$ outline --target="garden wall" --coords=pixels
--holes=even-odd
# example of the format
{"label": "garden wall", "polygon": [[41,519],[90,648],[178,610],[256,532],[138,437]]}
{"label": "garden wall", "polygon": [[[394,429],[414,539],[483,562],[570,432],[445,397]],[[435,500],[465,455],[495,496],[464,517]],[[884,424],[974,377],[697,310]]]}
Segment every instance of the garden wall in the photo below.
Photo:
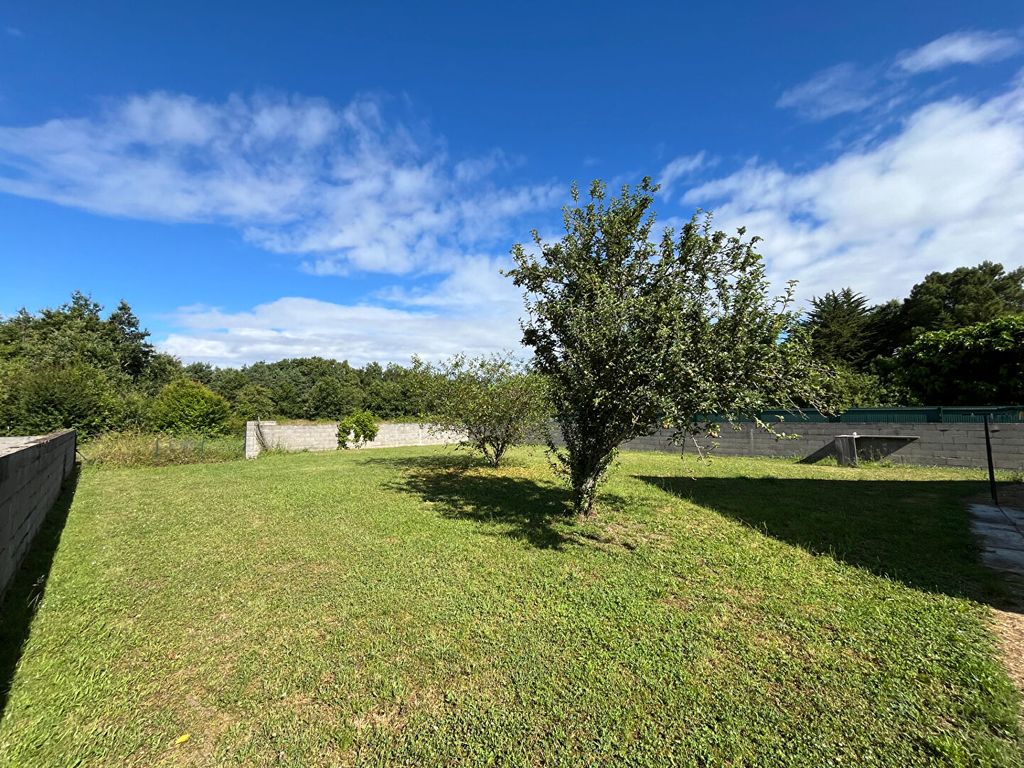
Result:
{"label": "garden wall", "polygon": [[[858,433],[858,448],[861,458],[883,458],[896,463],[937,466],[987,467],[983,425],[974,423],[938,423],[824,422],[820,423],[786,423],[779,429],[799,435],[793,439],[781,439],[745,424],[735,430],[724,424],[716,441],[698,439],[703,449],[710,449],[714,442],[713,454],[729,456],[759,456],[797,458],[812,461],[836,455],[835,436]],[[264,421],[247,423],[245,449],[247,458],[256,458],[261,451],[274,448],[291,452],[306,451],[327,451],[337,449],[337,424],[285,425]],[[457,443],[461,437],[456,433],[434,435],[419,424],[381,424],[377,437],[366,448],[439,445]],[[994,462],[997,468],[1012,470],[1024,469],[1024,424],[1002,424],[990,425]],[[653,435],[628,442],[621,447],[627,450],[681,451],[670,442],[671,432],[663,431]],[[696,450],[691,440],[681,449],[687,453]]]}
{"label": "garden wall", "polygon": [[[864,423],[842,422],[838,423],[787,423],[779,429],[800,435],[794,439],[780,439],[744,424],[737,431],[723,423],[720,437],[714,441],[701,439],[697,441],[705,448],[715,441],[718,445],[712,452],[718,455],[742,456],[792,457],[813,460],[835,455],[835,436],[858,433],[858,449],[863,459],[868,452],[871,458],[884,458],[895,463],[936,466],[987,467],[983,423]],[[990,425],[994,463],[997,468],[1015,470],[1024,469],[1024,424],[1005,423]],[[679,452],[680,448],[670,443],[670,433],[666,431],[628,442],[622,448],[629,450],[658,450]],[[687,441],[683,451],[695,452],[693,441]],[[868,440],[863,436],[879,436]]]}
{"label": "garden wall", "polygon": [[5,592],[19,567],[43,521],[60,495],[64,481],[71,475],[75,465],[76,433],[72,430],[37,437],[0,439],[0,594]]}
{"label": "garden wall", "polygon": [[[337,423],[302,425],[277,424],[271,421],[251,421],[246,424],[245,458],[255,458],[264,450],[282,450],[290,452],[311,451],[329,451],[338,449],[337,432]],[[411,446],[443,445],[457,443],[461,438],[458,433],[433,434],[420,424],[398,423],[380,424],[377,437],[362,448],[377,448]]]}

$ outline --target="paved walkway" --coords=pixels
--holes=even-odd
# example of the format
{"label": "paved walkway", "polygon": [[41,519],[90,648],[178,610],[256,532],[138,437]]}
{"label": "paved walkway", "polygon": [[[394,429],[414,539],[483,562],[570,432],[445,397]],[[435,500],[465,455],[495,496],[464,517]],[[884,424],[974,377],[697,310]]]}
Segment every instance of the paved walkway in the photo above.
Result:
{"label": "paved walkway", "polygon": [[982,546],[982,560],[989,567],[1004,574],[1011,585],[1017,591],[1018,599],[1024,600],[1024,510],[1011,507],[971,504],[970,509],[972,530]]}

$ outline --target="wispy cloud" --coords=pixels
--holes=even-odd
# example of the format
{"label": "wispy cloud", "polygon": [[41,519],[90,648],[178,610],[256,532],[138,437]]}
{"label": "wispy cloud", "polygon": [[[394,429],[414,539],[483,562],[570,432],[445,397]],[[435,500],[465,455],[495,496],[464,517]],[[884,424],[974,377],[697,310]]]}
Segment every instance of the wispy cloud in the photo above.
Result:
{"label": "wispy cloud", "polygon": [[962,31],[945,35],[921,47],[903,54],[897,60],[897,66],[909,73],[914,74],[932,71],[958,64],[975,64],[1006,59],[1022,51],[1022,42],[1017,36],[1003,32]]}
{"label": "wispy cloud", "polygon": [[509,242],[528,231],[521,218],[555,210],[567,191],[560,185],[502,183],[502,175],[522,162],[500,151],[453,160],[443,142],[419,123],[388,118],[386,100],[366,97],[340,108],[320,99],[234,96],[223,102],[209,102],[179,94],[153,93],[108,102],[97,114],[21,127],[0,127],[0,192],[45,200],[105,215],[171,222],[211,222],[233,227],[247,240],[269,251],[295,254],[297,265],[315,275],[344,275],[359,271],[415,275],[354,303],[342,304],[289,296],[236,313],[195,306],[179,310],[159,348],[186,359],[235,364],[300,355],[344,356],[354,362],[405,361],[414,353],[431,357],[517,346],[521,300],[512,283],[500,274]]}
{"label": "wispy cloud", "polygon": [[6,26],[4,29],[5,34],[11,37],[17,37],[19,38],[24,36],[23,30],[17,27],[11,26]]}
{"label": "wispy cloud", "polygon": [[818,73],[808,80],[783,92],[775,104],[779,107],[796,109],[803,117],[814,120],[822,120],[842,114],[860,112],[878,102],[881,96],[875,87],[878,74],[848,62],[836,65]]}
{"label": "wispy cloud", "polygon": [[881,142],[845,153],[806,173],[792,173],[770,163],[752,161],[739,171],[687,191],[685,202],[715,208],[719,226],[743,226],[764,237],[763,249],[776,282],[798,277],[803,298],[848,285],[878,300],[902,295],[926,273],[991,259],[1013,267],[1024,263],[1019,246],[1024,236],[1024,85],[1018,81],[998,96],[985,101],[950,99],[922,106],[907,119],[897,134]]}
{"label": "wispy cloud", "polygon": [[512,163],[500,152],[452,163],[440,141],[417,126],[386,118],[383,100],[365,97],[339,108],[319,99],[234,96],[220,103],[205,102],[186,95],[154,93],[110,102],[99,114],[23,127],[0,127],[0,191],[109,215],[163,221],[222,223],[237,228],[246,239],[270,251],[305,255],[310,271],[331,275],[351,269],[397,273],[426,269],[500,242],[516,217],[560,201],[562,191],[546,184],[509,186],[498,183],[493,176]]}
{"label": "wispy cloud", "polygon": [[702,151],[695,154],[679,156],[668,163],[661,169],[657,180],[661,187],[662,194],[668,195],[676,183],[692,176],[696,171],[714,163],[706,158],[706,152]]}
{"label": "wispy cloud", "polygon": [[[850,62],[842,62],[817,73],[806,81],[784,91],[775,104],[780,108],[793,109],[805,119],[819,121],[845,114],[853,114],[867,111],[884,112],[899,104],[905,104],[914,93],[912,77],[957,64],[978,64],[1008,58],[1024,50],[1020,38],[1008,32],[977,32],[953,32],[920,47],[884,61],[866,65]],[[924,94],[917,94],[919,102]]]}

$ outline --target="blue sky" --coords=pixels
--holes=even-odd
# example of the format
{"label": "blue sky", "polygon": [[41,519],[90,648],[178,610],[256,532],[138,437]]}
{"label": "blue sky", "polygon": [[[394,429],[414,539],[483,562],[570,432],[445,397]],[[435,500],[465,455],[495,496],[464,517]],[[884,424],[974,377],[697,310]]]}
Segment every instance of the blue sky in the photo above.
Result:
{"label": "blue sky", "polygon": [[616,185],[650,175],[662,181],[659,220],[677,224],[699,207],[715,210],[718,224],[760,234],[773,281],[799,280],[802,299],[849,285],[878,301],[902,295],[927,272],[992,259],[1014,267],[1024,262],[1024,4],[979,2],[836,3],[447,3],[60,3],[6,4],[0,17],[0,314],[60,304],[76,288],[109,305],[127,298],[164,351],[228,365],[313,353],[363,362],[492,350],[517,346],[520,297],[500,272],[512,243],[528,240],[531,228],[555,238],[570,182],[600,177]]}

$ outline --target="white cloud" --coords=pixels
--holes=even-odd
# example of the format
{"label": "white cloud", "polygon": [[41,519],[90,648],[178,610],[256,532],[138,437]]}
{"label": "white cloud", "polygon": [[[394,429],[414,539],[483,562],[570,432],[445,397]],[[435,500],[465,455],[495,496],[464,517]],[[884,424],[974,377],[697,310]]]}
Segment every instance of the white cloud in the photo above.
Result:
{"label": "white cloud", "polygon": [[765,238],[762,249],[777,285],[790,278],[799,279],[802,298],[849,285],[878,301],[904,295],[926,272],[976,264],[987,258],[1014,267],[1024,263],[1019,245],[1024,239],[1024,86],[1018,84],[1003,94],[986,101],[952,99],[923,106],[906,120],[897,135],[866,148],[848,151],[807,173],[791,173],[769,163],[753,161],[737,172],[688,190],[684,202],[716,208],[717,224],[729,228],[742,225]]}
{"label": "white cloud", "polygon": [[907,72],[914,74],[932,71],[958,64],[975,64],[1008,58],[1020,52],[1022,48],[1021,40],[1015,36],[1004,32],[963,31],[945,35],[921,47],[903,54],[897,59],[897,65]]}
{"label": "white cloud", "polygon": [[0,127],[0,191],[109,215],[163,221],[223,223],[236,228],[250,241],[270,251],[307,255],[307,268],[319,274],[343,273],[351,269],[397,273],[435,268],[439,262],[495,244],[509,234],[511,221],[519,215],[551,206],[562,193],[550,185],[502,187],[490,180],[493,173],[511,164],[500,152],[451,164],[440,141],[400,123],[386,121],[379,99],[359,98],[341,110],[320,99],[234,96],[218,104],[183,95],[155,93],[112,102],[96,117],[57,119],[29,127]]}
{"label": "white cloud", "polygon": [[696,171],[711,164],[706,158],[705,152],[701,151],[695,154],[679,156],[664,166],[658,176],[658,182],[661,187],[661,194],[669,194],[674,184],[679,181],[688,178]]}
{"label": "white cloud", "polygon": [[523,164],[525,158],[519,157],[510,157],[501,150],[494,150],[484,156],[464,159],[454,165],[454,173],[455,181],[461,183],[472,183],[489,176],[498,170],[513,168]]}
{"label": "white cloud", "polygon": [[784,91],[777,101],[776,107],[795,109],[805,119],[823,120],[840,115],[860,113],[870,109],[882,114],[912,97],[923,98],[924,94],[917,92],[912,83],[912,77],[956,64],[978,64],[1008,58],[1024,50],[1024,45],[1019,37],[1006,32],[974,32],[949,33],[913,51],[905,51],[893,59],[866,66],[846,61],[819,72],[806,81]]}
{"label": "white cloud", "polygon": [[512,268],[512,259],[505,257],[476,256],[459,259],[458,263],[448,264],[447,276],[433,285],[416,287],[394,286],[378,293],[377,298],[393,303],[410,307],[428,307],[478,313],[478,317],[490,318],[497,315],[516,317],[522,308],[522,296],[510,278],[503,276],[502,271]]}
{"label": "white cloud", "polygon": [[860,112],[877,103],[884,95],[876,88],[877,78],[875,73],[846,62],[831,67],[818,73],[808,80],[783,92],[775,104],[781,108],[792,108],[808,119],[821,120],[842,114]]}
{"label": "white cloud", "polygon": [[216,309],[197,307],[180,309],[174,321],[181,331],[171,334],[159,344],[160,350],[177,355],[187,362],[201,360],[220,365],[236,366],[257,361],[316,355],[329,358],[345,359],[356,366],[372,361],[407,363],[414,353],[429,360],[437,360],[459,352],[475,355],[518,346],[520,336],[515,312],[495,312],[475,313],[472,306],[453,311],[397,309],[365,305],[344,305],[304,298],[287,297],[240,312],[224,312]]}
{"label": "white cloud", "polygon": [[156,93],[109,102],[99,114],[85,118],[58,119],[27,127],[0,127],[0,192],[37,198],[106,215],[172,222],[213,222],[235,228],[249,241],[269,251],[297,254],[300,267],[311,274],[340,275],[368,271],[410,275],[403,283],[365,298],[365,303],[340,304],[289,296],[236,313],[201,307],[180,308],[171,322],[173,330],[158,346],[189,361],[200,359],[228,365],[306,355],[346,358],[358,365],[372,360],[406,362],[413,353],[434,358],[461,352],[477,353],[518,346],[521,300],[511,281],[499,274],[509,258],[492,256],[526,231],[524,215],[556,209],[566,190],[546,184],[503,186],[495,177],[522,162],[499,151],[452,162],[440,141],[420,127],[386,120],[380,100],[361,97],[340,110],[322,100],[300,98],[234,97],[216,104],[187,96]]}
{"label": "white cloud", "polygon": [[202,360],[233,366],[264,360],[313,355],[345,359],[359,366],[371,361],[407,363],[412,354],[434,360],[462,352],[477,354],[520,348],[519,318],[523,307],[520,291],[501,271],[511,266],[511,259],[477,254],[446,263],[443,275],[431,282],[421,279],[417,285],[399,284],[377,292],[364,303],[342,304],[297,297],[282,298],[241,312],[226,312],[206,306],[180,308],[171,320],[176,330],[158,344],[161,350],[180,356],[187,362]]}

